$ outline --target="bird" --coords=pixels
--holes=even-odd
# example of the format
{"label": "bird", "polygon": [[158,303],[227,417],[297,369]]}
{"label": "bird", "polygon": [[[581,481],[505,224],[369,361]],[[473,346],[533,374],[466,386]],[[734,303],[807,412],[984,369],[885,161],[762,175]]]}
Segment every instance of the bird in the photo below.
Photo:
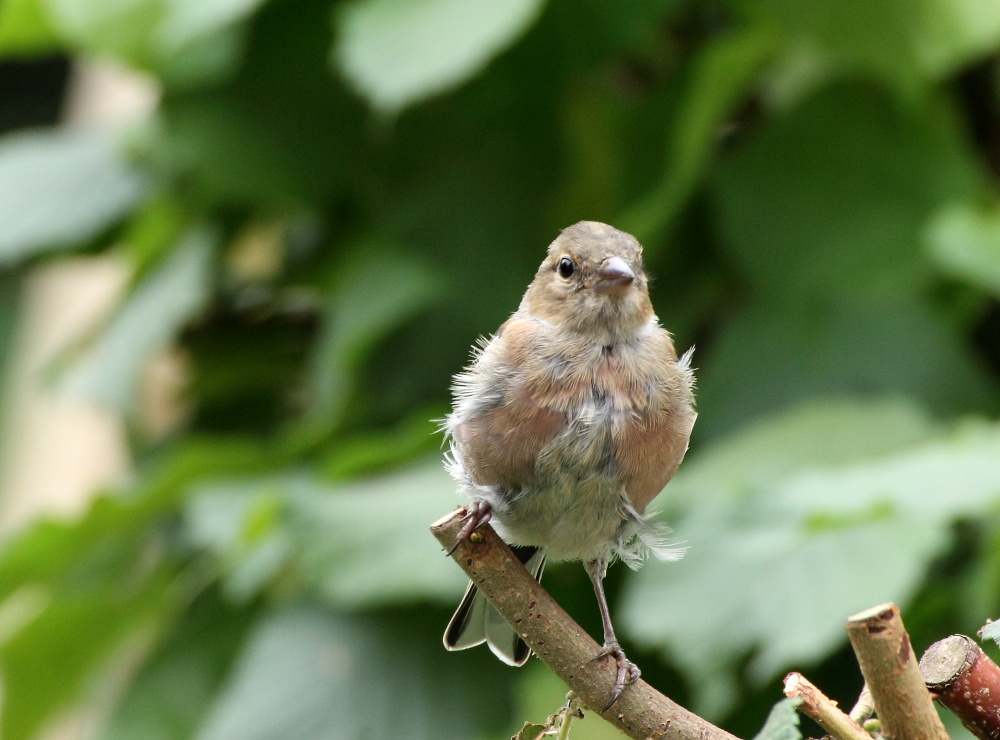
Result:
{"label": "bird", "polygon": [[[445,457],[447,470],[469,501],[455,546],[488,521],[539,581],[547,560],[581,560],[593,585],[603,626],[603,646],[594,659],[615,658],[617,669],[608,709],[640,675],[638,667],[628,660],[616,637],[602,584],[609,564],[617,558],[636,568],[649,553],[662,560],[676,560],[684,551],[665,539],[669,530],[646,515],[646,507],[675,474],[685,454],[696,418],[691,350],[678,358],[670,333],[661,327],[651,304],[640,243],[632,236],[602,222],[582,221],[560,231],[515,311],[488,340],[479,339],[469,366],[453,378],[453,407],[441,426],[450,445]],[[495,655],[512,666],[524,665],[531,653],[527,646],[471,582],[443,637],[446,649],[459,650],[486,642]]]}

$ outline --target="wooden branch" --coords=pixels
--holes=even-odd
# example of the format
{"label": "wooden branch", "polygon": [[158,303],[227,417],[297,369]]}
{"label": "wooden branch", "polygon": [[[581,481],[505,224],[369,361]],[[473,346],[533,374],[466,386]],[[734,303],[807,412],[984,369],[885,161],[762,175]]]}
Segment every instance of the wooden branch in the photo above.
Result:
{"label": "wooden branch", "polygon": [[784,693],[786,697],[803,699],[798,709],[811,718],[836,740],[872,740],[871,736],[859,725],[837,707],[836,703],[824,695],[818,688],[799,673],[793,672],[785,676]]}
{"label": "wooden branch", "polygon": [[953,635],[935,643],[927,649],[920,661],[919,665],[928,689],[937,695],[937,700],[956,715],[967,729],[982,740],[1000,740],[1000,669],[979,647],[973,639],[963,635]]}
{"label": "wooden branch", "polygon": [[873,696],[883,735],[889,740],[949,740],[926,687],[897,608],[894,604],[887,603],[852,616],[847,622],[847,632],[866,682]]}
{"label": "wooden branch", "polygon": [[[452,556],[506,621],[511,624],[532,650],[579,697],[583,704],[635,740],[737,740],[734,736],[713,725],[675,703],[641,680],[626,688],[620,698],[606,711],[602,711],[609,699],[616,673],[615,662],[610,658],[594,661],[601,648],[555,601],[533,578],[489,525],[482,527],[470,538],[459,543]],[[464,510],[460,508],[436,522],[429,529],[446,550],[454,545]]]}

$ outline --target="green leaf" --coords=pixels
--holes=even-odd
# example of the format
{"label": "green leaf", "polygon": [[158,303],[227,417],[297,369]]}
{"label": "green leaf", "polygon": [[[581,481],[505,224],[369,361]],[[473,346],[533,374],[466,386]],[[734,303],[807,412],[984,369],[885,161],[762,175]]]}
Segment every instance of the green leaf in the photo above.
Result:
{"label": "green leaf", "polygon": [[798,698],[786,698],[776,703],[771,710],[764,725],[753,740],[801,740],[802,736],[799,730],[799,715],[796,709],[803,701]]}
{"label": "green leaf", "polygon": [[221,601],[216,591],[210,590],[193,602],[179,618],[132,682],[108,723],[100,733],[99,740],[188,740],[204,715],[243,641],[256,613],[235,609]]}
{"label": "green leaf", "polygon": [[735,499],[748,496],[763,497],[774,483],[804,468],[835,468],[870,459],[879,459],[934,438],[941,428],[921,408],[911,401],[896,399],[824,401],[813,400],[756,421],[750,428],[717,440],[684,463],[662,497],[669,502],[677,502],[680,507],[697,507],[707,492],[713,500],[719,497]]}
{"label": "green leaf", "polygon": [[1000,11],[988,0],[929,0],[915,4],[906,0],[886,0],[876,5],[859,0],[817,0],[804,5],[787,0],[737,0],[736,4],[750,22],[781,31],[790,45],[810,47],[827,58],[840,74],[861,72],[879,77],[893,85],[904,95],[912,98],[920,94],[928,81],[940,78],[988,53],[1000,40]]}
{"label": "green leaf", "polygon": [[[253,23],[258,29],[236,74],[220,86],[177,95],[161,108],[163,125],[149,153],[165,171],[183,173],[197,204],[264,208],[260,219],[266,221],[304,211],[321,210],[348,192],[347,183],[352,182],[354,161],[366,153],[363,104],[332,78],[326,60],[330,40],[328,3],[315,1],[290,5],[266,4]],[[189,60],[190,53],[184,53],[179,61]]]}
{"label": "green leaf", "polygon": [[533,724],[526,721],[523,726],[511,740],[541,740],[544,734],[548,728],[544,725]]}
{"label": "green leaf", "polygon": [[0,408],[9,409],[6,397],[11,385],[8,376],[14,354],[15,342],[15,333],[19,318],[22,295],[22,277],[17,271],[2,271],[0,275]]}
{"label": "green leaf", "polygon": [[173,611],[177,595],[165,573],[161,573],[136,588],[98,589],[86,594],[57,598],[36,618],[0,647],[0,665],[4,678],[4,709],[0,723],[4,738],[11,740],[27,740],[35,735],[42,725],[75,698],[99,669],[103,668],[116,649],[120,649],[127,638],[136,636],[139,630],[157,628]]}
{"label": "green leaf", "polygon": [[1000,621],[989,621],[983,626],[979,632],[979,637],[982,639],[993,639],[1000,646]]}
{"label": "green leaf", "polygon": [[[844,642],[843,623],[846,617],[884,599],[906,604],[923,579],[927,565],[949,541],[946,526],[901,515],[881,516],[878,511],[841,526],[811,528],[787,515],[775,522],[745,521],[752,514],[735,507],[727,516],[689,518],[676,525],[677,534],[689,547],[686,557],[677,564],[648,563],[632,582],[622,609],[629,636],[646,647],[658,646],[687,673],[695,692],[698,713],[721,718],[737,698],[735,675],[740,659],[753,651],[748,673],[754,685],[761,685],[791,664],[814,663],[829,655]],[[677,604],[698,604],[698,610],[679,609]]]}
{"label": "green leaf", "polygon": [[371,243],[354,250],[335,270],[334,284],[323,321],[323,327],[312,358],[309,383],[311,406],[307,427],[316,426],[315,434],[326,433],[336,427],[353,388],[359,365],[379,340],[440,298],[441,279],[421,259],[379,243]]}
{"label": "green leaf", "polygon": [[244,442],[191,440],[151,468],[141,487],[129,496],[99,497],[81,519],[72,523],[43,521],[8,539],[0,552],[0,604],[14,594],[41,594],[44,608],[0,645],[0,662],[5,678],[5,705],[1,720],[4,737],[27,740],[39,726],[72,699],[131,635],[159,627],[172,616],[186,592],[175,584],[168,565],[150,574],[144,573],[163,549],[162,532],[155,533],[156,525],[173,512],[190,482],[209,474],[223,475],[273,465],[273,457],[264,449]]}
{"label": "green leaf", "polygon": [[394,740],[405,727],[405,737],[416,740],[474,736],[481,717],[505,692],[494,685],[489,702],[483,702],[482,680],[459,659],[441,660],[441,645],[405,623],[371,617],[355,618],[331,614],[309,605],[275,610],[256,625],[229,679],[195,737],[199,740],[308,740],[321,737],[330,740]]}
{"label": "green leaf", "polygon": [[715,150],[719,130],[736,107],[750,91],[765,64],[775,53],[777,41],[773,34],[756,30],[734,33],[711,41],[699,51],[686,92],[680,103],[676,121],[668,138],[666,171],[661,182],[654,191],[621,216],[619,227],[636,236],[641,243],[654,243],[671,225],[708,168]]}
{"label": "green leaf", "polygon": [[732,430],[765,413],[773,413],[810,398],[900,394],[919,399],[937,413],[952,414],[977,410],[996,396],[995,382],[970,353],[967,344],[940,315],[918,301],[903,298],[851,297],[841,296],[827,300],[816,297],[801,303],[772,301],[750,306],[721,329],[699,375],[699,416],[696,434],[707,439]]}
{"label": "green leaf", "polygon": [[[23,585],[41,584],[55,589],[72,580],[79,570],[106,561],[109,551],[116,554],[127,552],[133,563],[150,526],[161,518],[173,515],[192,482],[205,477],[261,472],[277,467],[282,459],[260,444],[238,439],[189,438],[151,465],[136,489],[125,494],[99,496],[79,520],[71,522],[42,521],[4,541],[0,553],[0,602]],[[100,579],[101,571],[99,567],[93,577]]]}
{"label": "green leaf", "polygon": [[330,604],[351,609],[429,599],[451,600],[459,595],[466,578],[444,556],[425,528],[455,505],[454,485],[437,460],[392,474],[335,487],[305,476],[293,476],[211,482],[198,486],[187,508],[186,522],[191,542],[215,553],[226,580],[227,592],[236,599],[249,599],[281,573],[289,572]]}
{"label": "green leaf", "polygon": [[[666,491],[679,496],[688,513],[676,520],[677,537],[690,547],[684,559],[676,564],[649,563],[629,584],[623,610],[630,635],[645,646],[661,646],[693,679],[700,709],[717,717],[735,700],[735,669],[742,657],[753,651],[747,670],[752,682],[762,683],[790,664],[818,661],[844,641],[843,620],[852,613],[887,600],[905,605],[915,593],[931,560],[949,543],[955,518],[981,516],[1000,500],[1000,428],[977,424],[944,437],[928,438],[929,423],[897,404],[851,404],[843,406],[808,406],[754,426],[689,462]],[[698,610],[678,609],[676,604],[699,604]]]}
{"label": "green leaf", "polygon": [[[531,661],[519,671],[517,689],[517,702],[515,715],[518,719],[528,718],[542,722],[565,706],[567,701],[567,686],[546,666],[537,661]],[[569,736],[573,740],[619,740],[623,737],[621,731],[603,719],[599,714],[585,710],[583,719],[573,719]],[[543,736],[542,740],[553,740],[551,736]],[[537,727],[545,727],[545,725],[533,725]]]}
{"label": "green leaf", "polygon": [[71,395],[125,413],[133,412],[138,381],[147,361],[158,351],[169,346],[183,327],[203,310],[209,298],[213,252],[216,238],[208,229],[195,229],[188,233],[157,267],[145,275],[122,303],[104,329],[62,379],[62,390]]}
{"label": "green leaf", "polygon": [[46,13],[42,0],[4,0],[0,5],[0,58],[16,56],[20,57],[39,55],[53,51],[57,42]]}
{"label": "green leaf", "polygon": [[[167,72],[167,77],[179,78],[186,83],[211,80],[219,75],[220,71],[233,68],[234,60],[242,50],[242,44],[233,43],[229,35],[261,5],[262,0],[128,0],[50,0],[48,6],[51,22],[61,37],[92,55],[112,55],[138,66]],[[176,73],[180,64],[184,66],[183,74]]]}
{"label": "green leaf", "polygon": [[960,516],[975,516],[1000,497],[1000,429],[984,422],[967,422],[950,435],[940,440],[928,441],[911,450],[901,451],[883,459],[862,461],[839,470],[809,471],[776,484],[773,493],[775,502],[791,510],[840,514],[860,511],[876,505],[941,523],[951,521]]}
{"label": "green leaf", "polygon": [[1000,208],[995,203],[986,208],[965,204],[956,204],[943,209],[927,227],[926,241],[931,256],[939,266],[953,275],[1000,296]]}
{"label": "green leaf", "polygon": [[943,203],[976,192],[978,175],[959,132],[946,109],[939,104],[899,108],[884,94],[869,88],[845,85],[827,89],[768,126],[721,165],[715,195],[727,248],[748,279],[769,297],[814,299],[817,294],[837,292],[847,294],[876,293],[884,297],[915,292],[924,283],[931,268],[921,250],[921,227]]}
{"label": "green leaf", "polygon": [[432,407],[419,407],[397,425],[387,430],[361,432],[344,439],[339,439],[331,447],[319,466],[322,476],[333,483],[396,467],[428,452],[433,448],[440,447],[441,439],[439,431],[440,421],[447,413],[447,406],[443,405]]}
{"label": "green leaf", "polygon": [[[916,15],[920,23],[920,34],[917,40],[917,54],[922,67],[935,76],[942,77],[986,56],[1000,43],[1000,7],[989,0],[936,0],[919,4]],[[905,10],[913,8],[904,3]]]}
{"label": "green leaf", "polygon": [[144,189],[142,179],[122,159],[114,142],[104,135],[93,132],[73,130],[40,130],[10,134],[0,139],[0,235],[0,265],[9,265],[49,248],[66,248],[84,242],[122,217],[136,204]]}
{"label": "green leaf", "polygon": [[533,23],[544,4],[544,0],[510,0],[500,3],[483,0],[356,0],[337,12],[338,39],[332,53],[332,61],[345,77],[377,110],[392,114],[411,104],[456,86],[473,77],[495,56],[505,49]]}

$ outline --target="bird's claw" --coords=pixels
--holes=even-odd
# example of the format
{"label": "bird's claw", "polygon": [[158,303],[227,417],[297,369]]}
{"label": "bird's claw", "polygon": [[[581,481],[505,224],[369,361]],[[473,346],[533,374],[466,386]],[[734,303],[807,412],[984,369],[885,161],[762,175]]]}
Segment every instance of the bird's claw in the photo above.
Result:
{"label": "bird's claw", "polygon": [[635,683],[640,677],[641,673],[638,667],[626,658],[624,651],[617,642],[607,642],[593,660],[598,660],[609,656],[614,657],[617,665],[617,672],[615,682],[612,688],[611,699],[601,712],[606,712],[619,698],[625,687]]}
{"label": "bird's claw", "polygon": [[476,500],[466,507],[466,512],[462,519],[462,526],[456,537],[455,543],[446,555],[450,557],[457,548],[459,544],[481,526],[489,522],[492,516],[490,504],[486,501],[482,500]]}

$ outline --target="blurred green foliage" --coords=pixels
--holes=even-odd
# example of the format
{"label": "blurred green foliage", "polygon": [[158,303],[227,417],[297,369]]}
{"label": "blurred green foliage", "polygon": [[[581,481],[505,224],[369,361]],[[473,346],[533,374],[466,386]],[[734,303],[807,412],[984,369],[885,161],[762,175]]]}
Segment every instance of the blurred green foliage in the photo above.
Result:
{"label": "blurred green foliage", "polygon": [[[132,281],[112,315],[58,363],[56,389],[121,412],[129,420],[137,476],[126,489],[104,492],[79,520],[40,522],[0,543],[0,737],[30,740],[82,701],[102,708],[104,740],[301,740],[373,738],[500,738],[557,710],[564,692],[538,663],[516,673],[481,650],[446,655],[438,640],[464,579],[425,530],[456,503],[431,420],[447,412],[449,377],[463,366],[475,337],[490,333],[513,309],[557,229],[581,219],[608,220],[644,241],[657,312],[682,349],[697,343],[700,416],[689,460],[657,503],[689,555],[630,575],[613,568],[609,584],[627,648],[654,684],[746,738],[763,726],[784,669],[803,669],[840,702],[851,702],[862,681],[844,647],[843,618],[883,600],[900,603],[918,651],[951,631],[975,632],[1000,602],[1000,190],[1000,13],[994,0],[813,0],[506,0],[0,0],[0,57],[17,60],[52,53],[112,58],[157,77],[164,92],[154,119],[124,137],[60,127],[0,136],[0,359],[6,366],[22,281],[34,265],[70,252],[114,251],[132,267]],[[138,387],[149,358],[170,347],[190,365],[184,423],[151,434]],[[587,580],[576,566],[553,567],[547,579],[555,595],[593,632],[599,627]],[[780,703],[759,737],[798,738],[794,711]],[[577,740],[615,737],[598,719],[574,726]]]}

